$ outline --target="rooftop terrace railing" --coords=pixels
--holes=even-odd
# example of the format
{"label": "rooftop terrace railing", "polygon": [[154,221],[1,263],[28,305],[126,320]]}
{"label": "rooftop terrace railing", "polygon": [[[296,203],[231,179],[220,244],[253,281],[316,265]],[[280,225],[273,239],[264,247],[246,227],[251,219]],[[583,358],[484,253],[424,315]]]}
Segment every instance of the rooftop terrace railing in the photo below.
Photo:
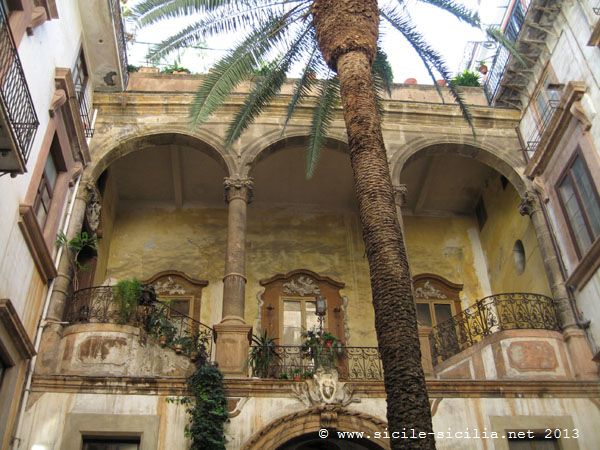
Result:
{"label": "rooftop terrace railing", "polygon": [[22,173],[27,162],[39,123],[14,40],[9,25],[8,14],[2,1],[0,1],[0,104],[1,112],[8,129],[3,131],[0,124],[0,131],[10,136],[10,141],[14,142],[15,148],[0,146],[0,158],[4,157],[10,151],[16,151],[22,161]]}
{"label": "rooftop terrace railing", "polygon": [[530,329],[559,330],[559,323],[552,299],[544,295],[528,293],[507,293],[489,296],[479,301],[452,318],[433,327],[430,336],[431,353],[434,365],[443,361],[455,355],[481,341],[487,336],[500,331],[519,329]]}
{"label": "rooftop terrace railing", "polygon": [[99,286],[78,290],[72,295],[65,314],[64,320],[70,324],[93,323],[112,323],[125,324],[139,327],[156,337],[159,343],[193,359],[209,360],[212,351],[213,331],[210,327],[172,308],[166,303],[153,299],[153,293],[149,295],[147,290],[143,292],[138,305],[133,311],[122,310],[115,298],[114,288],[110,286]]}

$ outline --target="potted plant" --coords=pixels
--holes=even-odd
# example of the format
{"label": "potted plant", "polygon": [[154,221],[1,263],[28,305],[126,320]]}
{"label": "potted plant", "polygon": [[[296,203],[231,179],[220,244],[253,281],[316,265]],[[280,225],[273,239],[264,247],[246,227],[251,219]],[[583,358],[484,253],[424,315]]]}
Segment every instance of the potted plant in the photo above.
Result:
{"label": "potted plant", "polygon": [[249,366],[251,367],[253,376],[262,378],[266,378],[272,375],[272,370],[276,361],[280,358],[275,344],[276,338],[269,337],[265,330],[261,335],[253,335],[252,340],[252,346],[248,361]]}
{"label": "potted plant", "polygon": [[305,335],[305,340],[301,347],[304,357],[311,359],[314,365],[314,368],[325,367],[329,368],[333,366],[336,358],[342,355],[343,348],[338,338],[328,331],[314,330],[310,330]]}
{"label": "potted plant", "polygon": [[483,75],[487,74],[488,72],[488,67],[483,59],[477,63],[479,64],[478,71]]}
{"label": "potted plant", "polygon": [[462,72],[456,75],[451,81],[454,86],[477,87],[481,86],[480,83],[480,75],[472,71],[466,69]]}

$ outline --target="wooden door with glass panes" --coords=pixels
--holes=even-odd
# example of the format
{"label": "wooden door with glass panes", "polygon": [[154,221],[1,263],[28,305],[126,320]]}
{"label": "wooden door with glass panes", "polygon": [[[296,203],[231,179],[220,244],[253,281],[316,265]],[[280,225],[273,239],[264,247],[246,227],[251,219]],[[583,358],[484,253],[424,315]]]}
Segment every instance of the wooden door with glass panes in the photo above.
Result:
{"label": "wooden door with glass panes", "polygon": [[458,349],[459,344],[458,335],[458,330],[448,321],[461,312],[460,293],[464,285],[453,283],[438,275],[428,273],[424,273],[413,277],[414,296],[417,316],[417,322],[420,329],[430,329],[437,326],[447,345],[454,349]]}
{"label": "wooden door with glass panes", "polygon": [[344,329],[344,315],[342,305],[342,298],[339,292],[345,285],[327,277],[323,277],[309,270],[302,269],[283,274],[279,274],[259,282],[265,289],[262,298],[263,303],[260,311],[261,327],[270,338],[274,338],[277,345],[281,347],[279,351],[281,356],[277,362],[278,366],[273,372],[278,376],[288,376],[297,372],[301,374],[308,374],[314,367],[314,362],[302,354],[301,346],[306,340],[308,331],[317,331],[319,327],[319,321],[316,312],[316,300],[318,296],[323,296],[326,300],[326,313],[323,319],[323,330],[329,332],[337,338],[341,345],[345,344]]}

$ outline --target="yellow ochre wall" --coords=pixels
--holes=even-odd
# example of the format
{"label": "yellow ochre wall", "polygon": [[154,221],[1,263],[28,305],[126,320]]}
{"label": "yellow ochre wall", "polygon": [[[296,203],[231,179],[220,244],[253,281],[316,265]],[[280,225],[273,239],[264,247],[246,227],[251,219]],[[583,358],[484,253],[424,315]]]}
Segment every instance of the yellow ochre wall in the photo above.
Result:
{"label": "yellow ochre wall", "polygon": [[[521,201],[517,192],[510,184],[503,188],[499,178],[493,179],[483,193],[483,198],[488,218],[481,232],[481,242],[488,261],[489,278],[493,293],[514,292],[525,292],[551,295],[541,256],[539,250],[538,243],[533,226],[529,217],[519,215],[518,208]],[[521,239],[525,249],[526,263],[524,272],[519,276],[514,263],[513,250],[516,239]]]}

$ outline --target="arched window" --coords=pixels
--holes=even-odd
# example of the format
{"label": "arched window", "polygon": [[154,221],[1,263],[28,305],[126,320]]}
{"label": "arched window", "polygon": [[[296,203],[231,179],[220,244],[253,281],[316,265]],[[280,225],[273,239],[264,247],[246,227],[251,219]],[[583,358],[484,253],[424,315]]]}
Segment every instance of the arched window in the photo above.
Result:
{"label": "arched window", "polygon": [[422,327],[432,327],[451,318],[461,311],[460,302],[460,293],[464,285],[453,283],[440,276],[434,274],[424,273],[413,277],[414,294],[416,306],[418,325]]}

